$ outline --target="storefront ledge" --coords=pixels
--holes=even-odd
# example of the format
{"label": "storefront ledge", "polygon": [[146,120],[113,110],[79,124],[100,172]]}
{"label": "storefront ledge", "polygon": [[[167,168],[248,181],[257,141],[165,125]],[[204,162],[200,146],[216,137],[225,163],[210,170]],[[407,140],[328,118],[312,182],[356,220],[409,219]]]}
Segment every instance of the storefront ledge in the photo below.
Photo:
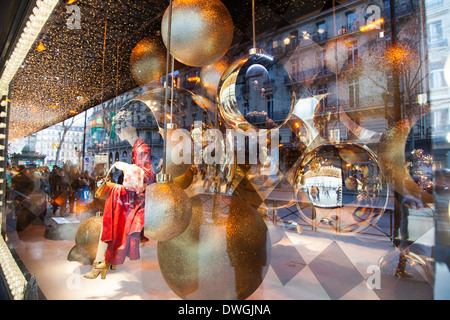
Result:
{"label": "storefront ledge", "polygon": [[2,275],[5,280],[5,285],[7,285],[11,296],[13,300],[24,300],[24,294],[27,283],[25,278],[17,264],[3,238],[4,237],[0,237],[0,272],[2,272]]}

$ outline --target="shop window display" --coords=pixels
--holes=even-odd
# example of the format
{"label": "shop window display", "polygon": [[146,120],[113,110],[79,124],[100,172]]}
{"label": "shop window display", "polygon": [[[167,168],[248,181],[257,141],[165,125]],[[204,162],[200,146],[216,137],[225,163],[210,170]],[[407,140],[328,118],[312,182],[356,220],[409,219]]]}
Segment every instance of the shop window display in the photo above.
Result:
{"label": "shop window display", "polygon": [[[448,270],[448,178],[449,172],[448,93],[447,0],[439,1],[294,1],[166,1],[131,4],[126,1],[103,7],[100,2],[90,7],[82,0],[72,3],[81,10],[68,10],[69,4],[58,3],[50,10],[50,1],[38,2],[53,19],[43,20],[46,26],[8,79],[2,75],[1,146],[3,191],[0,260],[2,273],[13,299],[279,299],[403,299],[449,299],[450,286],[439,281]],[[86,40],[86,33],[93,34],[95,45]],[[103,19],[91,20],[99,11]],[[62,33],[57,25],[70,26]]]}

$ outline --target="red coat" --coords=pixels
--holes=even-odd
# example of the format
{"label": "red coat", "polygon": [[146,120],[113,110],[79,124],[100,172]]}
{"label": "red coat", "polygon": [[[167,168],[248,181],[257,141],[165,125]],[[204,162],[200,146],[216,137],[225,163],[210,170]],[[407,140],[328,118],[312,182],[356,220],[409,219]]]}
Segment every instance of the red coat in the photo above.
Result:
{"label": "red coat", "polygon": [[[133,191],[127,190],[121,184],[112,188],[109,192],[105,205],[103,217],[103,229],[101,237],[101,241],[108,243],[108,247],[105,258],[106,262],[114,265],[123,264],[127,255],[132,261],[140,258],[139,246],[141,238],[140,236],[143,229],[144,223],[145,210],[144,206],[145,202],[145,193],[137,194]],[[132,155],[132,162],[142,168],[146,172],[145,181],[147,184],[155,182],[155,175],[151,167],[150,154],[150,148],[140,137],[133,146]]]}

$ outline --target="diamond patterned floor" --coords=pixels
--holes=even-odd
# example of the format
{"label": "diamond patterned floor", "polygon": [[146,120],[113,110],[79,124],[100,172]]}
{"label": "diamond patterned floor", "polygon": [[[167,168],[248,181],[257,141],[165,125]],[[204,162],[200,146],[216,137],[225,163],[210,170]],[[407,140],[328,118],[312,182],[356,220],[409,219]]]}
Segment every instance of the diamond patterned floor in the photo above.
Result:
{"label": "diamond patterned floor", "polygon": [[[269,230],[272,239],[271,264],[261,285],[248,299],[284,300],[289,299],[327,300],[332,299],[352,300],[367,299],[373,300],[398,299],[432,299],[432,287],[421,267],[417,265],[407,271],[415,278],[397,279],[382,270],[375,274],[373,267],[377,268],[380,258],[384,256],[393,256],[392,260],[396,263],[395,248],[391,242],[380,237],[362,238],[325,235],[317,232],[287,228],[282,230],[279,225],[271,227],[269,223]],[[30,225],[25,232],[7,234],[10,241],[30,272],[35,274],[39,286],[46,297],[51,300],[70,299],[179,299],[166,284],[160,272],[155,242],[151,241],[141,248],[141,259],[136,261],[127,260],[124,265],[109,273],[106,280],[97,279],[89,281],[81,276],[91,267],[67,260],[67,254],[73,245],[73,241],[65,240],[48,240],[43,237],[44,230],[42,225]],[[374,274],[379,276],[379,288],[375,287],[370,288]]]}

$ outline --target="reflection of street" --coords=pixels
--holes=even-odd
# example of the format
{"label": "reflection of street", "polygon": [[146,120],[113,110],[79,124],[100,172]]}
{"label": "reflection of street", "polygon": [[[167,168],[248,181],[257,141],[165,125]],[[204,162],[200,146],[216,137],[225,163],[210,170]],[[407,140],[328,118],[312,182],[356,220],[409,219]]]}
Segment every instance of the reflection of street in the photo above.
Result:
{"label": "reflection of street", "polygon": [[317,207],[338,207],[342,205],[342,199],[341,188],[337,187],[321,187],[323,188],[315,187],[309,187],[304,189],[304,193],[305,192],[310,195],[310,198],[313,205]]}

